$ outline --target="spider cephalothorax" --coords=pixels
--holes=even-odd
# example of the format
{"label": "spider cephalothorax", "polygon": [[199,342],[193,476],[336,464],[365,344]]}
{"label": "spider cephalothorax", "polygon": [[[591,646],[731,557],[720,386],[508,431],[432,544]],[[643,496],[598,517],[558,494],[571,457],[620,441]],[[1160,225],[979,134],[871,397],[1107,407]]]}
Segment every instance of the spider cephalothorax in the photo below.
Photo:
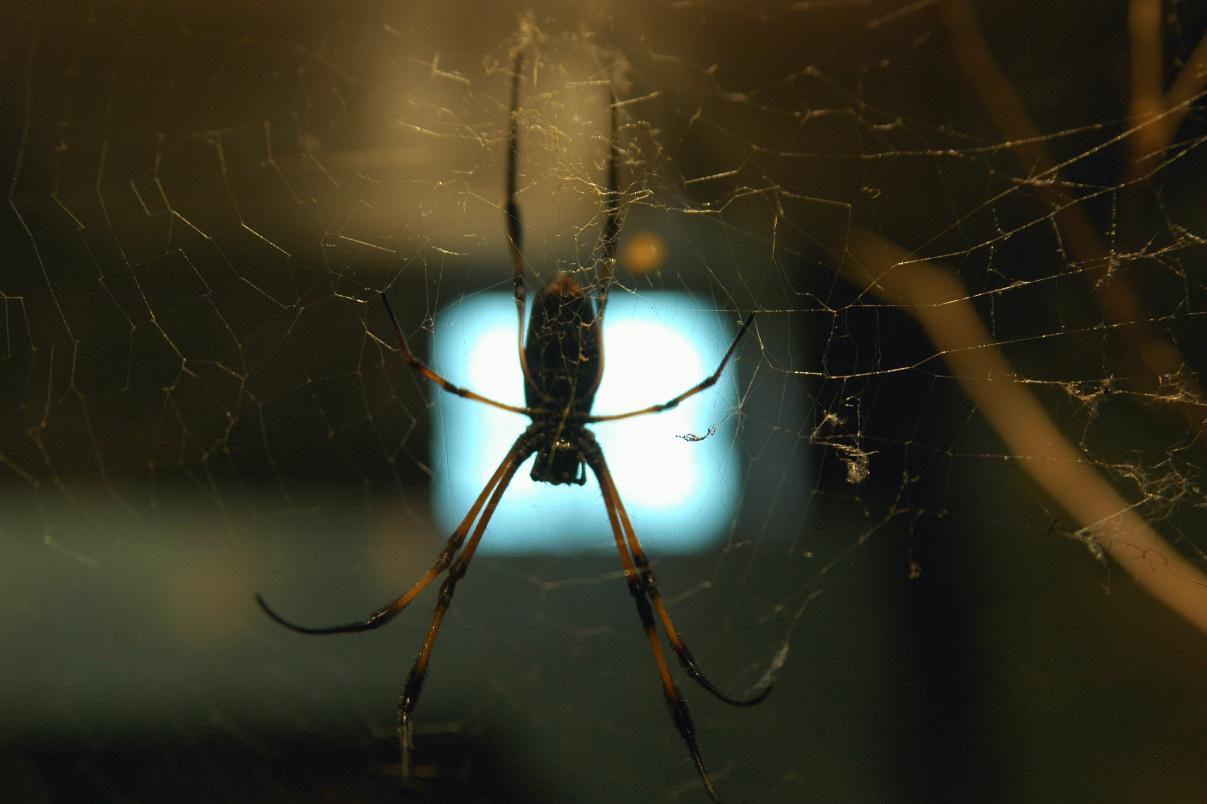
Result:
{"label": "spider cephalothorax", "polygon": [[754,316],[747,318],[714,373],[688,390],[663,403],[619,414],[591,415],[591,408],[603,371],[602,329],[619,227],[616,102],[610,104],[611,130],[600,261],[596,267],[597,291],[593,299],[568,273],[560,272],[535,296],[524,341],[524,316],[526,303],[520,210],[515,198],[518,148],[516,115],[524,50],[516,55],[512,85],[505,218],[514,271],[514,294],[519,317],[519,361],[525,384],[525,408],[502,403],[450,383],[413,355],[385,293],[381,295],[404,360],[419,375],[458,396],[531,417],[532,423],[516,440],[432,566],[411,588],[361,621],[321,628],[303,627],[283,619],[257,594],[256,601],[275,622],[305,635],[370,631],[393,619],[442,573],[447,571],[424,643],[410,670],[399,703],[399,730],[404,775],[409,772],[412,714],[424,683],[432,649],[459,580],[463,577],[494,512],[520,465],[535,454],[532,479],[553,484],[585,484],[587,466],[597,479],[624,572],[659,673],[664,698],[710,798],[718,798],[703,762],[688,707],[672,675],[655,625],[656,616],[683,671],[720,700],[739,707],[759,703],[771,691],[768,685],[744,700],[725,695],[704,676],[671,619],[645,555],[595,437],[586,425],[665,411],[716,383]]}

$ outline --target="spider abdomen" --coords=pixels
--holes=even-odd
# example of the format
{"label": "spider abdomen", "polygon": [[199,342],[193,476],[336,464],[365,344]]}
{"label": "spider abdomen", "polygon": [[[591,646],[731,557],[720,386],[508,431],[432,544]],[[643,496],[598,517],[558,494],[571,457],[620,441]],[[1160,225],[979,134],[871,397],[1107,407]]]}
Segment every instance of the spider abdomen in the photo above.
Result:
{"label": "spider abdomen", "polygon": [[594,303],[576,281],[565,273],[560,273],[535,297],[530,316],[524,353],[528,371],[525,384],[526,404],[530,408],[543,410],[555,415],[564,412],[576,417],[588,416],[593,403],[601,366],[598,326]]}

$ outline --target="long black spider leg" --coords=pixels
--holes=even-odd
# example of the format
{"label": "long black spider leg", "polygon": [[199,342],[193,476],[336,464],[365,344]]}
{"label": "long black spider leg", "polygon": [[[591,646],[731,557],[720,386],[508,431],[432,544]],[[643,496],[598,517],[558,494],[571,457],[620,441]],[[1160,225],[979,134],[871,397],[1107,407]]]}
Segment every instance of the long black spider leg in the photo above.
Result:
{"label": "long black spider leg", "polygon": [[400,327],[385,292],[381,296],[394,332],[399,343],[402,356],[409,367],[426,379],[434,383],[446,391],[457,396],[486,404],[508,411],[531,416],[536,412],[529,408],[510,405],[492,399],[465,388],[455,385],[430,368],[413,354]]}
{"label": "long black spider leg", "polygon": [[665,699],[677,729],[686,744],[698,774],[710,797],[715,803],[720,801],[703,761],[694,726],[686,701],[671,675],[656,629],[653,615],[645,586],[639,578],[640,574],[628,549],[617,509],[619,498],[612,484],[602,452],[593,438],[584,438],[577,446],[599,481],[607,513],[624,569],[627,584],[634,601],[658,669]]}
{"label": "long black spider leg", "polygon": [[654,575],[606,463],[602,458],[601,450],[597,475],[602,473],[601,488],[605,482],[612,498],[634,562],[640,574],[645,590],[653,604],[669,641],[685,673],[721,701],[737,707],[747,707],[757,705],[771,693],[772,685],[768,684],[749,698],[734,698],[724,693],[703,675],[697,664],[691,651],[675,627],[663,600]]}
{"label": "long black spider leg", "polygon": [[597,276],[599,287],[596,301],[597,311],[594,324],[596,347],[599,357],[598,368],[592,384],[586,395],[593,396],[597,390],[602,379],[604,368],[603,322],[610,287],[614,278],[616,244],[619,236],[619,204],[620,198],[618,168],[617,123],[617,105],[614,92],[610,84],[608,93],[610,121],[609,150],[607,164],[607,187],[604,205],[605,217],[602,235],[603,253]]}
{"label": "long black spider leg", "polygon": [[595,415],[584,418],[584,423],[594,423],[612,421],[660,412],[677,407],[682,401],[715,385],[749,327],[755,317],[752,312],[747,318],[719,364],[715,372],[696,385],[666,402],[641,409],[619,414],[601,415]]}
{"label": "long black spider leg", "polygon": [[619,151],[617,139],[617,103],[614,91],[610,85],[608,92],[610,123],[609,147],[607,163],[607,186],[604,204],[605,214],[602,236],[602,246],[603,252],[599,278],[600,286],[597,300],[598,308],[598,316],[602,318],[607,302],[609,289],[613,280],[615,263],[615,253],[620,227],[619,214],[620,200],[618,164]]}
{"label": "long black spider leg", "polygon": [[399,735],[402,757],[402,771],[404,778],[410,774],[410,752],[412,748],[411,717],[421,693],[433,647],[452,599],[456,585],[465,574],[486,528],[507,488],[519,467],[535,449],[534,429],[530,428],[517,439],[500,468],[490,498],[465,548],[449,568],[448,576],[441,585],[434,613],[422,647],[409,672],[398,704],[399,718]]}
{"label": "long black spider leg", "polygon": [[518,111],[521,80],[526,49],[521,48],[516,54],[513,67],[508,129],[508,144],[506,168],[506,203],[505,212],[508,240],[514,267],[513,290],[517,312],[518,331],[517,342],[520,364],[526,383],[536,386],[528,365],[523,345],[525,324],[526,288],[523,272],[523,228],[520,208],[516,200],[519,151],[518,142]]}
{"label": "long black spider leg", "polygon": [[327,627],[310,627],[297,624],[286,619],[269,606],[261,594],[255,594],[255,601],[273,621],[294,632],[310,635],[321,635],[345,633],[355,633],[373,630],[389,622],[408,606],[423,590],[451,564],[456,553],[486,500],[508,470],[517,455],[518,441],[508,453],[452,535],[430,569],[402,595],[385,604],[364,620]]}

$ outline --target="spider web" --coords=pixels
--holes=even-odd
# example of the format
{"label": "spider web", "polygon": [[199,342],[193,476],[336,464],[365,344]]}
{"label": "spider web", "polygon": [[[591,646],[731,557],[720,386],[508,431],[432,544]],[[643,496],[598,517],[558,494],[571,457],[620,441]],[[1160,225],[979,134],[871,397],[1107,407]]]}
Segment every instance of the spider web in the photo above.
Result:
{"label": "spider web", "polygon": [[15,799],[705,801],[669,716],[618,563],[605,544],[582,555],[477,558],[448,615],[416,719],[421,779],[396,778],[395,698],[429,621],[431,592],[383,632],[312,640],[277,629],[252,604],[256,590],[301,622],[333,623],[361,616],[420,576],[444,543],[432,509],[434,393],[401,363],[377,297],[386,290],[418,352],[427,355],[438,311],[480,294],[511,290],[502,208],[510,67],[517,47],[531,44],[520,111],[521,189],[530,287],[565,269],[590,286],[601,224],[608,85],[618,94],[624,222],[614,294],[687,293],[704,312],[758,317],[734,364],[738,395],[710,402],[717,427],[687,436],[728,439],[741,469],[740,499],[719,546],[695,555],[651,556],[676,623],[711,679],[736,694],[774,679],[770,701],[747,711],[723,706],[683,679],[706,761],[725,800],[1191,800],[1205,787],[1207,609],[1202,424],[1206,245],[1203,7],[1184,3],[827,2],[287,6],[121,3],[7,10],[0,40],[0,175],[10,177],[0,232],[0,638],[0,769]]}

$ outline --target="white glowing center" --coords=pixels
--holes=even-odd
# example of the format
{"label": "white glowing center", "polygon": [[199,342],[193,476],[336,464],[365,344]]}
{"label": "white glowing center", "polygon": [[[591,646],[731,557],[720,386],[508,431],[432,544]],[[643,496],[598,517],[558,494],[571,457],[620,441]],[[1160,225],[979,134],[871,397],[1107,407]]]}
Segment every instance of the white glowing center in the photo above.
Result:
{"label": "white glowing center", "polygon": [[[719,539],[733,514],[740,482],[732,414],[736,399],[735,367],[731,363],[716,386],[663,413],[592,426],[642,543],[666,552],[698,551]],[[662,402],[693,386],[714,370],[736,331],[723,314],[703,309],[688,294],[646,291],[640,296],[615,293],[609,302],[604,333],[605,372],[592,412],[599,414],[618,413]],[[586,486],[555,486],[530,480],[531,458],[514,478],[484,537],[481,551],[499,553],[616,550],[598,487],[589,470]],[[432,367],[454,382],[508,404],[524,405],[523,382],[518,358],[514,302],[508,294],[489,293],[468,298],[441,311],[436,320]],[[517,436],[530,424],[528,418],[438,392],[433,447],[435,514],[449,533],[465,514]],[[679,437],[708,435],[698,442]]]}

